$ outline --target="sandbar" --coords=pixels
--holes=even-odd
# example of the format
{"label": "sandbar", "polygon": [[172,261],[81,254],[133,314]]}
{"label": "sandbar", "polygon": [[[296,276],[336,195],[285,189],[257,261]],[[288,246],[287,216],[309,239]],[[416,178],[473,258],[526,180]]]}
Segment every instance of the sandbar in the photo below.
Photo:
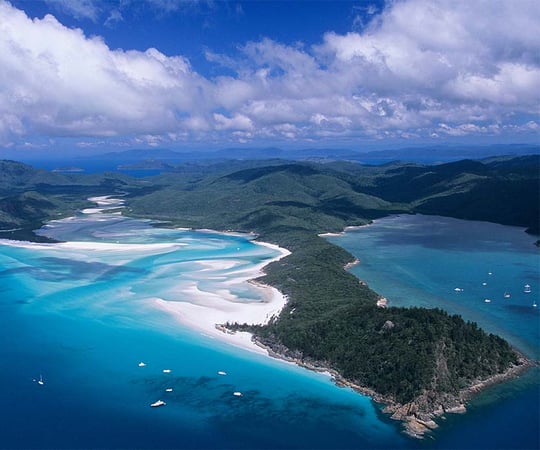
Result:
{"label": "sandbar", "polygon": [[[290,254],[290,252],[275,245],[254,241],[257,245],[262,245],[279,251],[281,255],[257,265],[252,266],[249,270],[243,269],[237,273],[235,279],[229,279],[223,282],[223,289],[216,292],[202,292],[195,284],[188,289],[189,297],[189,302],[172,301],[161,298],[153,298],[152,302],[154,306],[170,314],[182,324],[208,337],[215,338],[237,347],[262,354],[268,355],[268,351],[251,341],[252,335],[247,332],[231,332],[221,325],[228,323],[266,324],[273,317],[277,317],[287,302],[287,298],[276,288],[257,282],[256,278],[264,275],[263,267]],[[236,284],[241,281],[248,282],[259,290],[261,301],[248,301],[239,298],[226,288],[231,284]],[[217,261],[211,265],[220,265]],[[208,260],[203,263],[208,264]]]}

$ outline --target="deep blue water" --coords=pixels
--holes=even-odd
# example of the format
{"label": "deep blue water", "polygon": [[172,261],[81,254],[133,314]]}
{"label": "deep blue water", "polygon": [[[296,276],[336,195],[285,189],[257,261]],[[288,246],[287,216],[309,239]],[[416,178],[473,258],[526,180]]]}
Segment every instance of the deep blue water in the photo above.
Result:
{"label": "deep blue water", "polygon": [[[393,449],[538,448],[538,373],[531,373],[519,380],[495,387],[476,399],[465,416],[450,416],[432,439],[421,443],[401,435],[398,424],[382,415],[370,399],[332,384],[328,377],[228,345],[189,329],[161,310],[155,308],[149,298],[158,297],[171,301],[197,303],[189,288],[194,285],[205,292],[222,292],[223,284],[243,302],[260,302],[258,291],[238,279],[238,273],[277,255],[274,250],[254,244],[252,237],[154,228],[149,222],[129,219],[113,214],[87,212],[72,219],[52,222],[41,233],[76,243],[65,246],[0,243],[0,389],[1,395],[0,448],[84,448],[273,449],[280,448],[325,449]],[[374,225],[332,239],[357,254],[362,261],[355,273],[396,304],[422,304],[457,309],[488,327],[504,331],[524,351],[534,354],[538,347],[538,316],[530,304],[538,295],[538,253],[530,245],[533,240],[519,229],[449,219],[408,216],[377,221]],[[161,409],[148,406],[160,397],[168,403]],[[511,303],[505,304],[500,291],[512,290]],[[532,294],[519,293],[525,281],[532,285]],[[483,300],[487,288],[493,299],[488,310]],[[209,263],[230,262],[227,269]],[[458,285],[464,289],[458,297],[453,288]],[[45,385],[35,383],[42,374]],[[242,390],[242,398],[231,395]],[[480,284],[490,276],[488,286]]]}
{"label": "deep blue water", "polygon": [[84,158],[74,158],[72,159],[39,159],[21,160],[25,163],[37,168],[53,171],[57,169],[68,168],[77,168],[83,171],[79,173],[94,174],[108,172],[116,172],[139,178],[157,175],[163,172],[161,169],[150,169],[128,170],[117,168],[121,164],[126,164],[140,162],[133,160],[126,161],[110,159]]}

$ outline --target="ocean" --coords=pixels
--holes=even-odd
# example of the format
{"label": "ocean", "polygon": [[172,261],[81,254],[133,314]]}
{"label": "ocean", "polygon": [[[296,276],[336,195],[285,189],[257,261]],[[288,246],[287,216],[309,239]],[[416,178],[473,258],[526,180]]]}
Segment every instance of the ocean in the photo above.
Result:
{"label": "ocean", "polygon": [[[46,225],[40,233],[69,244],[35,244],[0,241],[0,386],[2,402],[0,448],[59,448],[290,449],[538,448],[538,375],[532,372],[518,380],[490,389],[476,399],[467,414],[448,418],[433,438],[420,443],[401,434],[399,423],[388,419],[369,398],[332,384],[330,377],[230,345],[185,325],[155,305],[154,298],[197,305],[206,292],[211,299],[216,292],[239,302],[261,302],[260,292],[238,275],[277,256],[277,250],[255,244],[253,236],[155,228],[152,223],[95,210]],[[419,304],[459,310],[465,317],[502,334],[531,356],[538,350],[538,313],[530,304],[538,295],[538,254],[531,237],[516,228],[422,216],[405,216],[383,219],[370,226],[330,239],[356,254],[362,262],[351,270],[395,304]],[[159,398],[167,403],[163,408],[149,407]],[[531,294],[521,293],[523,283],[531,284]],[[509,289],[512,298],[505,300],[501,293]],[[492,296],[492,303],[484,303],[485,294]]]}

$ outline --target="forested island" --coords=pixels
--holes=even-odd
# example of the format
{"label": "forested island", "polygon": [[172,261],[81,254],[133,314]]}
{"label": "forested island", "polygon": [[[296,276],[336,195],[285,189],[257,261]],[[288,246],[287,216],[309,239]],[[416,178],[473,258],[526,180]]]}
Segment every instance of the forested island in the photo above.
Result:
{"label": "forested island", "polygon": [[482,220],[525,227],[531,234],[540,234],[540,156],[522,156],[513,158],[492,158],[480,161],[467,160],[437,165],[395,162],[381,166],[365,166],[350,162],[230,161],[187,163],[168,168],[168,172],[151,178],[137,179],[116,173],[94,174],[66,174],[43,171],[12,161],[0,161],[0,238],[40,240],[32,231],[48,220],[68,216],[88,205],[87,198],[94,195],[122,195],[125,201],[124,215],[154,219],[162,226],[255,232],[260,240],[276,244],[291,251],[289,256],[266,267],[266,275],[258,280],[277,288],[288,297],[288,303],[279,316],[266,325],[228,324],[229,329],[251,330],[257,341],[277,356],[291,359],[308,367],[332,370],[338,381],[367,393],[386,406],[385,411],[405,423],[409,434],[419,436],[437,425],[433,419],[446,412],[461,411],[465,402],[481,386],[513,375],[531,364],[500,337],[486,333],[475,324],[438,309],[377,307],[380,296],[346,270],[346,266],[354,262],[352,255],[321,237],[320,233],[341,232],[346,226],[357,226],[394,213],[417,213],[443,215],[471,220]]}

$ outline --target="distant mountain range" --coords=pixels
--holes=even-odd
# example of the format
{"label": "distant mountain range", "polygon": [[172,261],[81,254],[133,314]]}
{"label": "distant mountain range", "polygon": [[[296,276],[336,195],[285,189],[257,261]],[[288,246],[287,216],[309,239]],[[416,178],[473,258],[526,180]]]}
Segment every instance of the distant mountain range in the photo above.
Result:
{"label": "distant mountain range", "polygon": [[175,151],[168,149],[135,149],[119,152],[113,152],[80,158],[84,159],[95,159],[117,161],[124,163],[147,160],[163,160],[169,162],[182,162],[191,160],[258,159],[321,160],[347,160],[372,164],[378,164],[395,160],[428,163],[447,162],[464,159],[482,159],[492,156],[506,155],[513,156],[532,154],[540,154],[540,145],[522,144],[480,146],[461,146],[412,147],[364,152],[350,149],[314,148],[296,149],[283,149],[275,147],[255,148],[230,148],[208,151]]}
{"label": "distant mountain range", "polygon": [[493,157],[509,156],[540,155],[540,145],[526,144],[502,144],[498,145],[474,146],[429,146],[367,151],[350,149],[324,148],[285,149],[275,147],[255,148],[245,148],[235,147],[216,150],[176,150],[159,148],[145,149],[136,149],[85,156],[70,156],[51,153],[44,155],[38,152],[25,152],[24,156],[19,152],[5,150],[0,153],[0,159],[4,158],[24,162],[35,167],[62,173],[84,172],[89,173],[100,173],[108,171],[121,171],[137,176],[149,175],[148,171],[157,172],[177,171],[180,167],[186,167],[187,163],[204,164],[231,161],[245,161],[280,160],[321,162],[348,161],[368,165],[382,165],[396,161],[418,163],[431,165],[468,159],[483,160]]}

